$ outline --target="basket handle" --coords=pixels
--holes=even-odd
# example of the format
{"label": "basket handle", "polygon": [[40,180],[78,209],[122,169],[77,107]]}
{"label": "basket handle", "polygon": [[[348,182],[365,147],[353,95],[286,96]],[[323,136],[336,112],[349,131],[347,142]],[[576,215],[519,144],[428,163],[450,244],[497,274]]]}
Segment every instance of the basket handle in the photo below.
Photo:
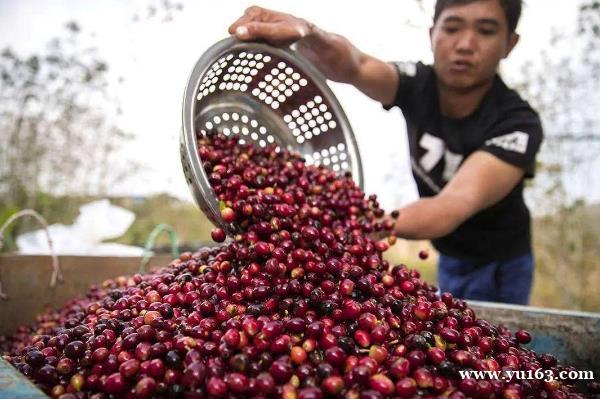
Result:
{"label": "basket handle", "polygon": [[[52,241],[46,220],[37,212],[31,209],[24,209],[10,216],[0,228],[0,249],[2,248],[4,241],[4,231],[14,222],[18,219],[25,216],[33,216],[41,225],[45,232],[49,247],[52,260],[53,271],[50,282],[50,287],[54,287],[57,281],[63,281],[63,277],[58,258],[54,250]],[[0,280],[0,298],[5,300],[9,297],[2,291],[2,284]]]}
{"label": "basket handle", "polygon": [[152,256],[152,249],[154,246],[156,239],[161,232],[166,231],[169,237],[171,245],[171,250],[173,258],[179,257],[179,240],[174,228],[167,224],[161,223],[156,226],[149,235],[145,243],[143,257],[140,263],[139,273],[143,273],[146,272],[146,266]]}

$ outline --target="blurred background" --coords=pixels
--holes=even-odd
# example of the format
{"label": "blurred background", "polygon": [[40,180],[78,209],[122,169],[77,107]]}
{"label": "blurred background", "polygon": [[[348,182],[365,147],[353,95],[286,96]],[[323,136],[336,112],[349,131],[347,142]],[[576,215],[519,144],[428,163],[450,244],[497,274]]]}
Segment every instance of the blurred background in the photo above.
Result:
{"label": "blurred background", "polygon": [[[193,203],[181,169],[178,146],[183,90],[194,63],[207,48],[227,35],[227,28],[251,3],[247,1],[133,0],[76,1],[58,0],[2,0],[0,8],[0,226],[20,209],[36,209],[50,223],[72,225],[78,216],[80,206],[100,198],[132,211],[136,218],[123,235],[110,241],[142,247],[157,224],[166,223],[177,232],[182,250],[210,244],[210,224]],[[600,127],[600,0],[527,0],[518,30],[522,38],[514,53],[501,65],[501,76],[539,111],[547,135],[540,154],[537,177],[528,186],[526,196],[534,217],[536,272],[532,306],[600,311]],[[324,29],[345,35],[359,48],[382,59],[431,62],[428,33],[433,13],[433,0],[348,2],[341,8],[339,2],[271,0],[256,4],[302,16]],[[403,117],[398,109],[387,112],[350,86],[330,84],[346,112],[357,137],[365,169],[366,192],[378,194],[381,203],[388,211],[417,199],[410,169]],[[435,253],[427,242],[399,242],[386,254],[389,260],[419,269],[427,281],[436,282]],[[3,253],[17,252],[16,237],[39,227],[27,219],[6,229]],[[428,249],[432,256],[420,261],[418,251]],[[167,236],[160,236],[156,245],[168,248]]]}

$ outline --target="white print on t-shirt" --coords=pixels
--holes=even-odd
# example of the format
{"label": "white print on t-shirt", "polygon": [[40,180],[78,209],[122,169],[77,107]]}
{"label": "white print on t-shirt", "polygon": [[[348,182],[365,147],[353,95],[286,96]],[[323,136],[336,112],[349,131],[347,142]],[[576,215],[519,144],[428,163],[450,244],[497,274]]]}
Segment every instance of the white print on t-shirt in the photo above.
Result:
{"label": "white print on t-shirt", "polygon": [[463,159],[462,155],[454,153],[446,148],[443,140],[428,133],[424,133],[420,140],[419,145],[426,150],[426,151],[419,161],[420,166],[424,171],[429,172],[436,167],[443,157],[445,161],[444,169],[442,177],[445,181],[449,181],[455,174]]}
{"label": "white print on t-shirt", "polygon": [[427,151],[424,154],[420,159],[419,162],[421,166],[425,171],[430,172],[438,163],[441,159],[444,153],[445,147],[443,140],[428,133],[424,133],[420,140],[419,145]]}
{"label": "white print on t-shirt", "polygon": [[527,149],[529,135],[526,133],[518,131],[512,133],[490,139],[485,142],[486,145],[491,146],[496,146],[504,149],[508,151],[519,152],[517,153],[525,154]]}
{"label": "white print on t-shirt", "polygon": [[409,77],[415,77],[417,72],[416,64],[412,62],[395,62],[396,65],[399,71],[403,74]]}
{"label": "white print on t-shirt", "polygon": [[445,181],[449,181],[455,174],[463,159],[463,155],[454,153],[446,149],[445,156],[445,162],[444,171],[442,176]]}

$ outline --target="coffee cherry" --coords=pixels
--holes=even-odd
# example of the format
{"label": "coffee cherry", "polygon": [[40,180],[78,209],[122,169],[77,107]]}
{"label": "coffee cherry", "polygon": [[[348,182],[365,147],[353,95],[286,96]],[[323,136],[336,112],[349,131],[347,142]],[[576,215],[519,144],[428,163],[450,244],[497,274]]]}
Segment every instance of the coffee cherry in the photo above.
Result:
{"label": "coffee cherry", "polygon": [[223,229],[219,228],[214,228],[211,232],[211,237],[215,242],[220,243],[225,241],[226,237],[226,235]]}
{"label": "coffee cherry", "polygon": [[83,342],[77,340],[70,342],[64,349],[64,355],[72,359],[76,359],[81,358],[84,354],[85,350],[85,346]]}
{"label": "coffee cherry", "polygon": [[224,207],[221,211],[221,216],[223,220],[227,223],[231,223],[235,221],[236,217],[235,211],[231,208],[228,207]]}
{"label": "coffee cherry", "polygon": [[417,385],[415,381],[411,378],[403,378],[396,383],[395,388],[396,394],[403,398],[407,398],[412,397],[416,393],[417,389]]}
{"label": "coffee cherry", "polygon": [[531,335],[528,331],[524,330],[518,330],[515,334],[515,336],[518,342],[522,344],[526,344],[530,342],[531,342]]}

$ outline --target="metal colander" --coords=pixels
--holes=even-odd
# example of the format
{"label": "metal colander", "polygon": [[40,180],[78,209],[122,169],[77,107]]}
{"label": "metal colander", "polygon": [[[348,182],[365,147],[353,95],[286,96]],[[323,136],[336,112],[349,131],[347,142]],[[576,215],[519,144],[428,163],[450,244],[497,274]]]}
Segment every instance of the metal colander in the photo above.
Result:
{"label": "metal colander", "polygon": [[228,38],[217,43],[207,50],[196,63],[185,90],[183,105],[183,124],[180,150],[185,177],[196,201],[204,213],[216,225],[231,233],[235,230],[233,226],[224,222],[221,217],[218,201],[209,183],[198,152],[197,138],[215,130],[227,135],[238,135],[241,143],[253,142],[260,147],[275,143],[280,147],[302,154],[309,164],[324,165],[340,173],[350,171],[356,183],[362,188],[363,176],[359,151],[349,123],[339,103],[327,85],[323,76],[314,66],[294,50],[279,48],[257,42],[242,42],[234,38]]}

